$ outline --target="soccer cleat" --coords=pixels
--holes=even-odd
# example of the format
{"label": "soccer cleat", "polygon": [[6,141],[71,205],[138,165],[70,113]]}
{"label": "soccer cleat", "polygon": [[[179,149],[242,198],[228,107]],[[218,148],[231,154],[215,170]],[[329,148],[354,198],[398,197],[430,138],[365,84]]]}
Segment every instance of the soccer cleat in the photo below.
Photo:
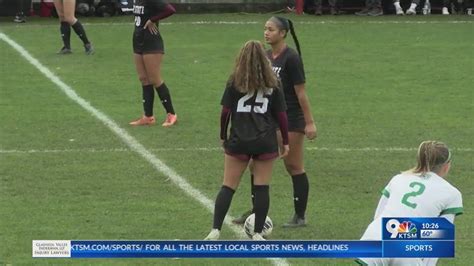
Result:
{"label": "soccer cleat", "polygon": [[[400,7],[396,7],[396,15],[400,15],[401,16],[405,14],[402,8]],[[408,11],[407,12],[408,14]]]}
{"label": "soccer cleat", "polygon": [[156,121],[154,117],[152,116],[150,117],[144,116],[136,120],[129,123],[130,125],[135,126],[151,125],[155,124]]}
{"label": "soccer cleat", "polygon": [[162,125],[164,127],[170,127],[177,123],[177,115],[175,114],[168,113],[166,118]]}
{"label": "soccer cleat", "polygon": [[252,236],[252,240],[261,241],[266,241],[266,239],[260,234],[262,233],[256,233]]}
{"label": "soccer cleat", "polygon": [[85,52],[87,55],[91,55],[95,53],[95,51],[91,43],[87,43],[89,44],[85,44],[84,47],[85,48]]}
{"label": "soccer cleat", "polygon": [[447,7],[443,7],[442,10],[442,15],[450,15],[450,14]]}
{"label": "soccer cleat", "polygon": [[209,234],[208,234],[204,240],[209,240],[213,241],[214,240],[218,240],[220,236],[220,230],[216,229],[212,229]]}
{"label": "soccer cleat", "polygon": [[406,15],[416,15],[416,10],[411,8],[406,11]]}
{"label": "soccer cleat", "polygon": [[69,48],[63,47],[57,52],[57,54],[64,55],[71,54],[72,52],[73,51]]}
{"label": "soccer cleat", "polygon": [[379,16],[383,15],[383,10],[381,8],[377,7],[372,9],[368,12],[369,17],[370,16]]}
{"label": "soccer cleat", "polygon": [[13,22],[18,23],[25,23],[26,21],[25,16],[20,14],[19,14],[17,15],[16,15],[13,21]]}
{"label": "soccer cleat", "polygon": [[369,15],[369,11],[371,11],[367,8],[364,9],[360,11],[355,13],[355,15],[360,16],[367,16]]}
{"label": "soccer cleat", "polygon": [[245,223],[246,219],[253,213],[252,210],[248,210],[250,211],[247,211],[241,215],[242,216],[236,218],[232,220],[232,223],[236,224],[240,224],[240,225]]}
{"label": "soccer cleat", "polygon": [[306,225],[305,219],[299,217],[295,214],[291,220],[283,225],[284,228],[290,228],[305,227]]}

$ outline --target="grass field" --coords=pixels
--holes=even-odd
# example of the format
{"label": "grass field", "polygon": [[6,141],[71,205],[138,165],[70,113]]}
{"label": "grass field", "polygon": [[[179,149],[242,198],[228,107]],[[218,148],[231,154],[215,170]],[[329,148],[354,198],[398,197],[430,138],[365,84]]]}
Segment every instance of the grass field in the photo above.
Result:
{"label": "grass field", "polygon": [[[402,18],[389,16],[376,18],[300,16],[294,18],[302,49],[307,77],[307,89],[319,132],[318,141],[306,143],[305,163],[311,186],[307,228],[288,231],[280,227],[292,214],[291,180],[284,171],[282,163],[277,164],[272,180],[270,215],[276,225],[271,239],[358,239],[371,221],[381,190],[393,175],[414,165],[417,144],[423,140],[434,139],[444,141],[453,148],[454,163],[448,180],[463,193],[465,214],[456,219],[456,259],[441,259],[439,265],[470,265],[474,258],[474,184],[471,178],[474,170],[474,109],[473,80],[474,22],[472,17],[440,16]],[[57,260],[31,258],[31,240],[37,239],[203,239],[211,227],[212,213],[136,152],[99,120],[83,109],[4,41],[0,41],[0,118],[2,122],[0,140],[0,264],[27,265],[85,265],[187,265],[192,263],[211,265],[270,265],[271,261],[263,259],[187,259]],[[211,201],[220,187],[223,169],[223,153],[219,150],[218,129],[221,95],[237,51],[247,39],[263,39],[263,24],[270,15],[175,15],[161,25],[166,47],[163,75],[171,91],[180,122],[176,127],[165,129],[160,126],[132,128],[127,123],[141,115],[141,89],[135,73],[131,50],[132,17],[83,18],[88,35],[96,47],[96,55],[86,56],[77,37],[72,33],[73,55],[61,56],[54,54],[61,47],[58,23],[52,19],[32,19],[20,26],[0,19],[0,31],[19,44],[93,106],[102,112]],[[231,206],[230,215],[237,216],[249,207],[249,178],[246,174]],[[291,265],[353,265],[353,260],[305,259],[287,259]],[[227,227],[223,227],[223,239],[234,239],[238,237]],[[157,100],[154,111],[160,122],[165,114]]]}

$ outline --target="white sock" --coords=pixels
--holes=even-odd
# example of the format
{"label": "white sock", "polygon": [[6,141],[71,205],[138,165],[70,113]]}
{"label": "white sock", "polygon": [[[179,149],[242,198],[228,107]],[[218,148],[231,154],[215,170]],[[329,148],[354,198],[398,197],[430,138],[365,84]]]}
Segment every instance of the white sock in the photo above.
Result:
{"label": "white sock", "polygon": [[409,9],[415,10],[417,6],[417,4],[415,3],[411,3],[411,5]]}
{"label": "white sock", "polygon": [[396,2],[394,2],[394,7],[395,5],[396,9],[401,9],[400,2],[398,1]]}

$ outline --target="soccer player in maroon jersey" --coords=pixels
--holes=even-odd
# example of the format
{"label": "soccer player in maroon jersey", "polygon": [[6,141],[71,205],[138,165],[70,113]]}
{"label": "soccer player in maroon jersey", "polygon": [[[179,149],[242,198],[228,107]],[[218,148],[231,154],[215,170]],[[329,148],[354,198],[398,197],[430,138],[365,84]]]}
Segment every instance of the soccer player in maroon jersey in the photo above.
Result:
{"label": "soccer player in maroon jersey", "polygon": [[[262,44],[257,41],[249,41],[242,48],[236,60],[235,68],[228,82],[221,101],[222,106],[221,121],[221,139],[225,152],[224,175],[223,184],[216,198],[215,204],[213,228],[205,240],[218,240],[223,221],[231,203],[233,195],[239,184],[243,173],[248,166],[251,158],[253,162],[255,199],[255,224],[253,240],[265,240],[261,234],[269,208],[269,185],[274,161],[278,156],[279,151],[276,128],[278,123],[282,138],[282,152],[281,157],[285,157],[289,153],[286,107],[283,93],[279,87],[279,82],[266,55]],[[227,138],[227,128],[230,120],[231,126],[229,135]]]}
{"label": "soccer player in maroon jersey", "polygon": [[57,54],[68,54],[72,53],[70,42],[70,38],[71,26],[75,32],[83,42],[86,54],[90,55],[94,53],[94,50],[92,45],[88,39],[85,31],[81,23],[75,16],[75,12],[76,0],[54,0],[54,5],[61,23],[60,30],[63,43],[63,47],[61,49]]}
{"label": "soccer player in maroon jersey", "polygon": [[[317,129],[312,115],[309,101],[306,94],[305,83],[305,76],[299,43],[291,20],[280,17],[271,17],[265,24],[264,36],[266,43],[270,45],[271,49],[267,51],[267,55],[271,62],[274,71],[282,83],[283,90],[287,106],[288,123],[290,152],[284,160],[285,167],[292,180],[293,186],[294,214],[290,221],[282,226],[286,227],[301,227],[306,225],[305,214],[308,200],[309,186],[308,178],[304,169],[304,160],[303,153],[305,136],[310,140],[316,139],[317,133]],[[288,33],[291,33],[296,46],[296,51],[286,44],[285,39]],[[232,221],[237,224],[243,224],[245,220],[254,210],[251,210]],[[254,188],[252,185],[252,203],[255,196]],[[250,168],[253,174],[252,164]]]}
{"label": "soccer player in maroon jersey", "polygon": [[135,29],[133,35],[133,41],[134,59],[139,79],[142,85],[142,91],[144,115],[140,118],[129,123],[134,126],[148,125],[152,125],[156,122],[153,114],[154,94],[154,89],[156,90],[163,106],[165,108],[167,115],[165,120],[162,124],[163,127],[169,127],[177,123],[177,116],[172,105],[171,96],[168,88],[162,79],[161,74],[161,64],[164,53],[164,44],[158,26],[159,21],[170,16],[175,13],[174,7],[162,0],[134,0],[133,12],[135,16]]}

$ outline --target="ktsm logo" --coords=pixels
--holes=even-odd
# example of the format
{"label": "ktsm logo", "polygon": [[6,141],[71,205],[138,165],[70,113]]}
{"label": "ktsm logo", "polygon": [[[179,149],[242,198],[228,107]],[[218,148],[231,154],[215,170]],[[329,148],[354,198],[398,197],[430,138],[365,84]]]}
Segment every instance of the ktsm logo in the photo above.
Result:
{"label": "ktsm logo", "polygon": [[401,223],[396,219],[392,219],[386,222],[386,230],[391,234],[390,238],[406,239],[411,238],[417,238],[417,230],[416,225],[412,223],[409,221],[404,221]]}

